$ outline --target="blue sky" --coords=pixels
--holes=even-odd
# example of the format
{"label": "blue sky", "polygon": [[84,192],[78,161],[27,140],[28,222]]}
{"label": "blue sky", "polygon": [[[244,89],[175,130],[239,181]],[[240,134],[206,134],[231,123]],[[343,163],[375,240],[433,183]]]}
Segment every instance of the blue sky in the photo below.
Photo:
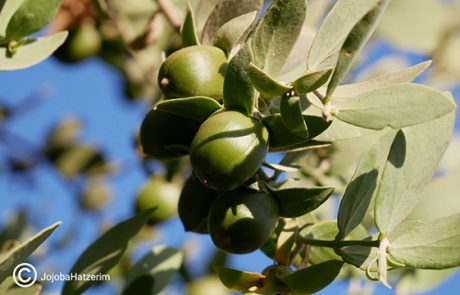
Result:
{"label": "blue sky", "polygon": [[[39,270],[44,271],[50,267],[55,271],[67,272],[86,246],[99,235],[99,223],[115,223],[131,215],[135,193],[147,177],[141,170],[133,146],[134,134],[149,107],[145,102],[129,102],[123,97],[122,80],[118,73],[97,59],[91,59],[76,65],[65,65],[51,58],[40,64],[25,70],[0,73],[0,103],[13,107],[41,89],[48,89],[47,99],[36,107],[5,122],[3,127],[23,138],[28,142],[21,148],[14,150],[16,157],[23,157],[28,147],[41,147],[49,131],[61,119],[67,116],[75,116],[82,120],[83,126],[81,141],[98,145],[111,161],[130,165],[131,169],[124,173],[111,175],[108,179],[115,193],[111,202],[97,213],[80,212],[75,195],[50,166],[42,165],[31,173],[34,184],[25,187],[23,179],[0,172],[0,227],[20,208],[26,208],[32,223],[37,230],[60,220],[64,223],[53,235],[48,244],[54,246],[61,240],[72,234],[71,243],[64,248],[51,251],[44,256],[35,258]],[[135,258],[140,257],[152,245],[164,242],[172,246],[182,246],[185,239],[196,239],[203,245],[202,252],[207,254],[212,247],[209,237],[183,233],[181,225],[177,218],[162,225],[160,238],[143,244],[135,254]],[[231,261],[231,266],[251,271],[260,271],[271,262],[258,251],[250,255],[234,256]],[[460,275],[457,274],[454,278],[429,294],[457,294],[460,287]],[[336,283],[319,294],[346,294],[346,283]],[[391,48],[380,42],[376,51],[370,55],[370,62],[389,52]],[[99,287],[92,290],[87,294],[110,294],[114,290],[109,287]],[[426,57],[400,52],[410,58],[411,63],[421,62]],[[203,260],[193,261],[197,274],[205,270]],[[9,150],[0,145],[0,169]],[[376,294],[392,294],[394,293],[379,286]],[[59,290],[59,284],[50,286],[50,290]]]}

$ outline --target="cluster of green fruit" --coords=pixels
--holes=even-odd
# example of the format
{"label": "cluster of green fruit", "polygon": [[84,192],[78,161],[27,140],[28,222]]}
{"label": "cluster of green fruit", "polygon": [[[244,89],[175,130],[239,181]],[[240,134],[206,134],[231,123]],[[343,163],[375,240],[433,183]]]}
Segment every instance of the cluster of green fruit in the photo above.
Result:
{"label": "cluster of green fruit", "polygon": [[247,187],[261,166],[269,149],[269,133],[256,112],[251,117],[236,109],[222,108],[224,82],[227,57],[224,51],[216,47],[198,45],[183,48],[170,55],[161,66],[158,77],[158,82],[166,98],[148,113],[142,124],[140,132],[140,142],[145,153],[156,159],[171,159],[189,155],[193,174],[186,182],[180,195],[178,208],[180,217],[186,230],[201,233],[210,233],[212,240],[218,248],[231,253],[249,253],[261,247],[271,235],[277,223],[279,212],[277,200],[268,193]]}

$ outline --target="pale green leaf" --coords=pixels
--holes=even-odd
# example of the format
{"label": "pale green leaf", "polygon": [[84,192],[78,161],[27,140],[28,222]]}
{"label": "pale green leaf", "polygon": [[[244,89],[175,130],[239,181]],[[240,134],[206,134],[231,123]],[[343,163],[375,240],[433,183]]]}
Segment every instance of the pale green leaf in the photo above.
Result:
{"label": "pale green leaf", "polygon": [[376,6],[363,17],[352,29],[345,40],[340,50],[336,66],[327,88],[326,97],[330,97],[337,87],[341,82],[348,72],[361,49],[366,43],[373,33],[389,1],[390,0],[379,0]]}
{"label": "pale green leaf", "polygon": [[329,57],[339,50],[341,46],[355,25],[371,10],[376,6],[379,0],[339,0],[334,6],[322,23],[310,49],[308,60],[309,69],[317,69],[319,65]]}
{"label": "pale green leaf", "polygon": [[31,286],[26,288],[22,287],[19,287],[14,281],[13,277],[11,276],[7,278],[0,285],[0,294],[17,295],[40,295],[43,288],[42,284],[38,283],[35,283]]}
{"label": "pale green leaf", "polygon": [[306,14],[306,0],[274,0],[259,22],[256,28],[251,42],[254,53],[254,60],[256,65],[270,75],[276,77],[293,48],[302,28]]}
{"label": "pale green leaf", "polygon": [[258,11],[254,11],[235,18],[229,21],[220,27],[216,33],[215,37],[213,42],[214,46],[218,47],[225,51],[229,55],[232,50],[240,39],[249,28],[254,21]]}
{"label": "pale green leaf", "polygon": [[252,82],[257,91],[261,94],[261,96],[267,99],[270,99],[275,97],[280,96],[288,92],[290,88],[277,81],[267,73],[253,64],[251,63],[248,68],[247,71]]}
{"label": "pale green leaf", "polygon": [[447,146],[451,137],[455,119],[455,110],[445,115],[432,121],[401,129],[393,142],[382,176],[375,199],[375,222],[380,232],[391,232],[393,228],[401,222],[408,216],[418,203],[420,197],[420,193],[432,177]]}
{"label": "pale green leaf", "polygon": [[202,32],[203,28],[204,27],[207,20],[212,12],[219,1],[220,0],[200,0],[197,5],[195,12],[196,18],[196,24],[197,30],[198,32]]}
{"label": "pale green leaf", "polygon": [[182,41],[184,47],[198,45],[200,45],[199,38],[198,40],[196,29],[194,13],[189,3],[187,6],[188,8],[184,22],[181,29]]}
{"label": "pale green leaf", "polygon": [[216,34],[221,27],[230,20],[242,15],[253,11],[257,11],[261,8],[262,4],[262,0],[247,0],[243,1],[237,0],[220,0],[214,7],[207,20],[202,32],[201,38],[203,44],[207,45],[211,45]]}
{"label": "pale green leaf", "polygon": [[246,68],[253,62],[253,57],[251,49],[248,45],[244,45],[239,51],[230,61],[227,67],[224,82],[223,93],[224,91],[224,107],[227,109],[238,109],[243,111],[248,115],[252,113],[255,103],[255,91]]}
{"label": "pale green leaf", "polygon": [[4,0],[0,1],[0,44],[2,40],[6,35],[7,26],[14,14],[22,4],[23,0],[12,1],[10,1]]}
{"label": "pale green leaf", "polygon": [[123,294],[142,294],[146,295],[151,294],[158,294],[173,278],[178,272],[181,266],[183,258],[183,254],[179,250],[161,245],[155,247],[137,262],[133,265],[128,274],[125,287]]}
{"label": "pale green leaf", "polygon": [[442,269],[460,266],[460,233],[458,230],[460,227],[460,213],[429,222],[413,226],[410,230],[401,231],[399,235],[391,237],[388,252],[396,261],[400,262],[409,267],[428,269]]}
{"label": "pale green leaf", "polygon": [[322,85],[328,81],[332,73],[333,68],[325,68],[327,69],[322,69],[315,71],[309,72],[301,77],[300,77],[293,82],[292,81],[292,85],[297,95],[303,95],[315,90],[322,86]]}
{"label": "pale green leaf", "polygon": [[338,111],[336,117],[340,120],[360,127],[378,130],[388,126],[396,129],[418,124],[438,118],[450,112],[455,108],[455,104],[452,99],[440,92],[425,86],[414,84],[404,83],[374,90],[354,97],[344,98],[339,98],[335,97],[331,99],[332,104]]}
{"label": "pale green leaf", "polygon": [[[70,271],[70,273],[87,274],[105,274],[117,264],[126,250],[129,242],[142,228],[146,222],[151,216],[154,209],[150,209],[136,215],[116,225],[110,229],[89,246],[78,259]],[[62,295],[73,294],[80,294],[89,288],[98,281],[65,281],[62,291]]]}
{"label": "pale green leaf", "polygon": [[302,113],[301,102],[300,97],[295,96],[283,95],[280,102],[280,114],[283,122],[290,132],[300,137],[305,138],[309,138],[309,133],[307,125],[303,117]]}
{"label": "pale green leaf", "polygon": [[25,44],[19,47],[14,55],[11,56],[6,47],[0,47],[0,71],[23,69],[29,67],[38,63],[49,57],[57,48],[63,44],[68,34],[67,32],[62,32],[49,36],[35,39],[31,39]]}
{"label": "pale green leaf", "polygon": [[58,222],[44,229],[32,237],[22,243],[21,243],[4,255],[2,257],[0,261],[0,283],[4,281],[6,278],[12,274],[14,268],[32,254],[53,232],[56,228],[60,226],[61,222]]}
{"label": "pale green leaf", "polygon": [[50,23],[57,12],[62,0],[22,0],[21,6],[18,8],[9,22],[6,31],[6,37],[10,40],[17,40],[21,38],[32,34],[40,30]]}
{"label": "pale green leaf", "polygon": [[311,294],[316,292],[324,288],[328,285],[333,282],[338,275],[343,265],[342,261],[335,260],[331,260],[319,264],[295,271],[295,272],[285,275],[278,276],[278,278],[288,286],[292,291]]}
{"label": "pale green leaf", "polygon": [[393,141],[398,131],[390,129],[381,135],[366,153],[362,157],[356,170],[349,184],[341,201],[338,216],[338,226],[340,230],[338,237],[341,239],[349,234],[354,228],[360,224],[368,211],[372,199],[377,192],[376,188],[381,176],[383,168],[388,156]]}
{"label": "pale green leaf", "polygon": [[402,292],[406,294],[421,293],[425,293],[429,292],[436,287],[443,283],[454,275],[455,269],[434,270],[414,269],[406,272],[398,282],[397,287],[398,291]]}
{"label": "pale green leaf", "polygon": [[215,270],[221,281],[226,287],[232,290],[239,291],[246,291],[253,286],[257,286],[260,281],[266,276],[258,273],[248,272],[241,271],[220,266],[217,266]]}

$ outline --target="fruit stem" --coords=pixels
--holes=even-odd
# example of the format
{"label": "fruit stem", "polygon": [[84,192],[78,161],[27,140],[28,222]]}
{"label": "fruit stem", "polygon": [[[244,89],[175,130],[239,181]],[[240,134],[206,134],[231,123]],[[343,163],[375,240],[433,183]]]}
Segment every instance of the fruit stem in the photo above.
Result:
{"label": "fruit stem", "polygon": [[377,249],[380,245],[380,241],[378,240],[342,240],[338,241],[334,240],[320,240],[300,237],[300,241],[305,244],[313,246],[316,246],[332,248],[340,248],[348,246],[358,246],[377,247]]}

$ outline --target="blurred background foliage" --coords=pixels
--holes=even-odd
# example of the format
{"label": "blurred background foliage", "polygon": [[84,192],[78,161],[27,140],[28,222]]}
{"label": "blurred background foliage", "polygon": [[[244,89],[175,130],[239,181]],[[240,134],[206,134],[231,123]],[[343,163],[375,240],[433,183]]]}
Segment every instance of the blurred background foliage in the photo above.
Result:
{"label": "blurred background foliage", "polygon": [[[69,30],[69,37],[52,58],[37,66],[23,71],[0,74],[0,253],[56,220],[63,220],[63,226],[29,259],[43,272],[67,272],[89,243],[111,226],[149,205],[146,195],[157,195],[156,204],[163,208],[135,238],[120,263],[111,271],[112,281],[89,290],[87,294],[111,294],[121,289],[130,267],[154,245],[167,244],[184,249],[185,263],[172,285],[163,294],[192,294],[229,294],[213,275],[212,266],[222,264],[260,272],[269,260],[260,251],[249,256],[226,255],[215,250],[208,237],[184,232],[176,215],[178,194],[183,183],[191,172],[186,158],[177,161],[161,162],[145,157],[138,146],[137,131],[143,116],[162,97],[156,83],[157,71],[164,57],[181,47],[180,26],[186,13],[186,2],[181,0],[64,0],[55,19],[43,34]],[[416,81],[453,92],[455,97],[460,97],[460,0],[392,0],[373,38],[345,82],[354,83],[396,71],[431,58],[434,64]],[[286,157],[281,153],[272,153],[270,162],[301,166],[300,170],[290,175],[294,181],[309,185],[331,185],[336,187],[336,197],[314,212],[319,220],[335,218],[339,197],[351,177],[360,157],[375,138],[375,133],[350,140],[342,140],[330,147],[292,154]],[[456,132],[435,180],[423,193],[423,199],[410,218],[431,220],[460,210],[460,141],[457,124]],[[308,16],[299,41],[282,71],[281,77],[286,80],[298,69],[305,68],[305,44],[311,43],[320,21],[334,1],[309,0]],[[455,269],[434,272],[417,270],[396,276],[398,294],[428,292],[452,276]],[[391,292],[361,281],[360,275],[344,274],[352,280],[337,283],[323,290],[321,294],[387,294]],[[190,3],[196,11],[197,27],[200,32],[211,30],[212,24],[205,22],[219,0],[194,1]],[[459,287],[458,273],[446,286],[435,289],[437,294],[456,294]],[[44,286],[45,293],[59,293],[59,282]],[[285,173],[274,177],[287,178]]]}

